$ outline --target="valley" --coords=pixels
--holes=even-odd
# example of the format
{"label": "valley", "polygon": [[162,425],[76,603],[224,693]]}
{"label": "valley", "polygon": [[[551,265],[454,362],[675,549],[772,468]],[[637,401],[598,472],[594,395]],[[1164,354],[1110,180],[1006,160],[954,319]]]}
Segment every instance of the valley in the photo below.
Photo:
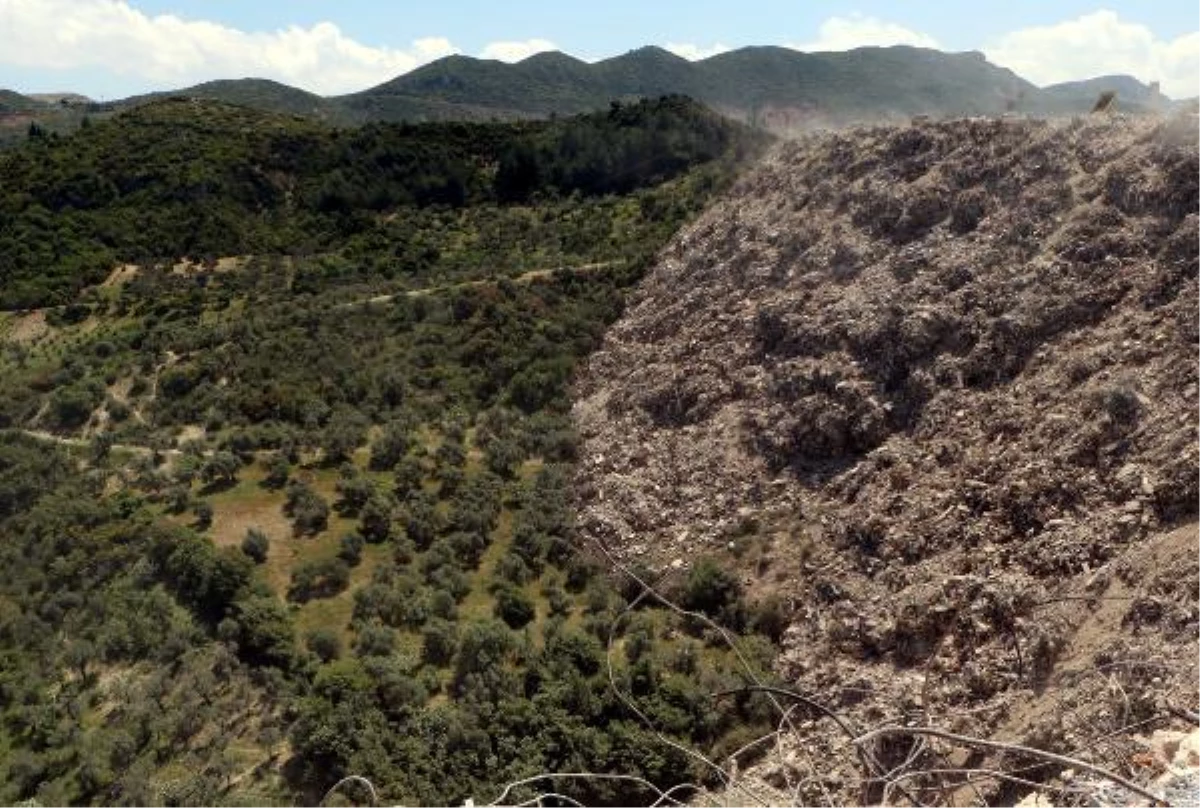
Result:
{"label": "valley", "polygon": [[[1193,116],[1105,115],[1047,121],[992,117],[915,118],[912,98],[896,105],[892,122],[772,136],[679,95],[611,102],[582,115],[518,108],[502,93],[466,120],[402,123],[307,114],[315,96],[289,94],[282,112],[197,96],[145,99],[70,132],[41,131],[0,158],[0,609],[0,802],[46,804],[537,804],[1010,804],[1033,794],[1075,805],[1158,787],[1171,772],[1142,736],[1190,730],[1197,708],[1197,140]],[[455,94],[457,72],[483,69],[459,58],[404,76],[393,96],[426,82],[439,106],[480,102]],[[515,65],[609,92],[561,53]],[[871,58],[938,60],[907,48]],[[991,66],[968,54],[953,56],[994,79]],[[594,66],[628,78],[628,62]],[[636,59],[671,66],[664,51]]]}
{"label": "valley", "polygon": [[[5,252],[0,403],[0,551],[11,571],[3,590],[0,743],[5,800],[63,803],[283,803],[316,801],[344,775],[366,776],[387,800],[443,804],[501,792],[505,784],[540,772],[612,767],[630,778],[574,786],[589,801],[620,803],[703,776],[683,750],[692,744],[726,747],[766,720],[767,701],[749,696],[712,713],[706,693],[734,683],[742,663],[768,677],[773,653],[737,589],[720,591],[719,604],[742,614],[738,658],[701,625],[648,604],[629,614],[621,583],[574,543],[568,484],[576,445],[566,396],[573,367],[621,310],[623,297],[667,238],[763,147],[763,139],[681,99],[665,99],[547,124],[380,128],[348,134],[216,104],[168,102],[5,156],[10,185],[0,239],[22,247]],[[143,138],[139,161],[123,162],[114,150]],[[623,140],[625,168],[614,174],[609,145]],[[74,182],[90,160],[91,191]],[[225,134],[233,121],[244,126],[240,141]],[[728,582],[697,579],[697,592]]]}

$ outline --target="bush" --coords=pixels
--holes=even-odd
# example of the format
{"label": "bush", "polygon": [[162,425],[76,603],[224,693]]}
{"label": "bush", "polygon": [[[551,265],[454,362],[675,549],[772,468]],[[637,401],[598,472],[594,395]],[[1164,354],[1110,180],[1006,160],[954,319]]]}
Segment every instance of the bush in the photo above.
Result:
{"label": "bush", "polygon": [[200,477],[206,484],[227,486],[236,483],[237,474],[241,467],[241,462],[235,454],[227,451],[218,451],[204,462],[200,470]]}
{"label": "bush", "polygon": [[420,461],[414,457],[405,457],[396,463],[394,468],[395,490],[398,497],[402,499],[406,498],[411,494],[420,492],[422,483],[425,473]]}
{"label": "bush", "polygon": [[396,632],[387,626],[371,624],[362,628],[359,632],[355,648],[357,655],[361,657],[388,656],[395,650],[396,640]]}
{"label": "bush", "polygon": [[347,407],[336,410],[331,417],[322,435],[321,446],[324,452],[326,462],[335,462],[346,459],[360,445],[364,442],[369,424],[363,415]]}
{"label": "bush", "polygon": [[493,573],[496,578],[518,586],[522,585],[531,580],[533,576],[529,568],[519,555],[509,552],[504,555],[497,563]]}
{"label": "bush", "polygon": [[404,522],[405,528],[408,538],[412,540],[418,549],[426,549],[430,546],[442,527],[442,519],[436,508],[436,500],[423,493],[410,497],[405,507]]}
{"label": "bush", "polygon": [[329,507],[324,499],[303,482],[293,482],[288,485],[284,511],[293,518],[295,532],[299,535],[316,533],[325,529],[328,523]]}
{"label": "bush", "polygon": [[81,387],[66,387],[55,392],[51,397],[48,413],[53,427],[60,429],[75,429],[84,425],[90,418],[93,410],[99,402],[99,397],[93,394],[91,390]]}
{"label": "bush", "polygon": [[214,509],[210,502],[201,500],[195,503],[193,507],[193,512],[196,518],[196,527],[200,530],[206,530],[211,527],[214,516]]}
{"label": "bush", "polygon": [[373,543],[380,543],[386,541],[391,535],[394,504],[390,498],[382,494],[374,494],[367,501],[361,510],[360,529],[364,538]]}
{"label": "bush", "polygon": [[337,659],[341,656],[341,642],[336,632],[328,628],[317,628],[308,632],[305,638],[306,647],[324,663],[330,662]]}
{"label": "bush", "polygon": [[733,574],[709,557],[698,561],[690,570],[680,598],[683,606],[687,609],[700,612],[714,619],[722,621],[730,628],[739,629],[744,621],[741,585]]}
{"label": "bush", "polygon": [[458,649],[459,643],[457,627],[451,622],[444,619],[434,618],[427,623],[422,633],[423,642],[422,651],[422,658],[426,663],[440,667],[445,667],[452,661]]}
{"label": "bush", "polygon": [[340,542],[338,557],[347,564],[352,567],[357,566],[361,561],[361,557],[364,544],[364,538],[356,533],[349,533],[343,535]]}
{"label": "bush", "polygon": [[521,629],[534,619],[536,613],[533,601],[521,590],[510,584],[505,583],[497,587],[495,592],[496,602],[494,609],[495,616],[501,619],[512,629]]}
{"label": "bush", "polygon": [[350,570],[347,564],[339,558],[303,562],[293,570],[291,583],[287,595],[289,600],[303,603],[311,599],[332,597],[347,588],[350,577]]}
{"label": "bush", "polygon": [[251,526],[247,531],[241,545],[242,552],[256,563],[261,564],[267,560],[270,544],[268,536],[260,529]]}
{"label": "bush", "polygon": [[750,608],[748,624],[752,630],[768,638],[773,642],[778,643],[782,637],[790,622],[787,611],[781,598],[775,594],[756,603]]}
{"label": "bush", "polygon": [[266,474],[263,483],[266,487],[277,490],[285,487],[288,483],[290,472],[290,465],[286,457],[280,453],[275,453],[268,462]]}
{"label": "bush", "polygon": [[386,426],[383,432],[371,446],[369,466],[372,470],[379,471],[391,470],[406,454],[410,444],[408,424],[392,423]]}
{"label": "bush", "polygon": [[359,513],[375,492],[375,487],[370,479],[359,474],[353,466],[348,464],[349,468],[344,471],[336,486],[336,490],[340,498],[336,505],[337,510],[344,516],[353,516]]}

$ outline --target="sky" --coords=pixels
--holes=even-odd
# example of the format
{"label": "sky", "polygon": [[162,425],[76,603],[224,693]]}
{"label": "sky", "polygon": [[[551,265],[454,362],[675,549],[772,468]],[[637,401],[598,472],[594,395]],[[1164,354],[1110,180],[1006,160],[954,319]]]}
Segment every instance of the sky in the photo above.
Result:
{"label": "sky", "polygon": [[801,0],[609,0],[580,3],[564,0],[389,0],[0,0],[0,87],[27,93],[73,91],[101,100],[156,90],[175,89],[218,78],[264,77],[327,96],[366,89],[445,55],[460,54],[514,62],[541,50],[560,50],[589,61],[612,57],[644,45],[658,45],[693,60],[747,45],[778,45],[806,51],[834,51],[866,45],[910,44],[954,52],[976,50],[1038,85],[1127,72],[1144,82],[1159,81],[1165,94],[1178,99],[1200,94],[1200,7],[1195,0],[977,0],[973,2]]}

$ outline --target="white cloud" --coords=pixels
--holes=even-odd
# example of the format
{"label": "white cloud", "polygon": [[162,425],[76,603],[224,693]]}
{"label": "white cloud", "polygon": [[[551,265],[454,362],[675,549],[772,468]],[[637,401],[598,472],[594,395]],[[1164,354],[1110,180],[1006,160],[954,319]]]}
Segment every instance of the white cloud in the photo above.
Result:
{"label": "white cloud", "polygon": [[668,43],[663,47],[668,51],[690,61],[696,61],[708,58],[728,51],[732,48],[721,43],[717,43],[707,47],[701,46],[691,43]]}
{"label": "white cloud", "polygon": [[1129,74],[1145,82],[1159,81],[1165,94],[1175,97],[1195,96],[1200,89],[1200,33],[1191,33],[1169,41],[1157,39],[1151,30],[1142,25],[1124,21],[1113,11],[1102,10],[1053,25],[1022,29],[1008,33],[983,49],[990,61],[1009,68],[1030,81],[1042,85],[1112,74]]}
{"label": "white cloud", "polygon": [[820,26],[818,39],[811,42],[795,44],[788,43],[786,47],[805,52],[843,51],[866,46],[909,45],[930,48],[939,48],[937,41],[930,36],[907,28],[898,24],[856,13],[846,17],[837,16],[826,19]]}
{"label": "white cloud", "polygon": [[345,35],[333,23],[321,22],[307,28],[294,26],[271,32],[247,32],[208,21],[182,19],[173,15],[148,16],[122,0],[0,0],[0,62],[27,68],[70,69],[104,68],[117,74],[139,79],[149,86],[176,87],[218,78],[259,77],[274,79],[318,93],[331,94],[361,90],[440,57],[459,52],[447,39],[436,37],[417,39],[404,49],[367,46]]}
{"label": "white cloud", "polygon": [[484,47],[480,54],[481,58],[498,60],[506,62],[516,62],[540,52],[558,50],[557,46],[552,42],[544,39],[535,38],[523,41],[500,41],[491,43]]}

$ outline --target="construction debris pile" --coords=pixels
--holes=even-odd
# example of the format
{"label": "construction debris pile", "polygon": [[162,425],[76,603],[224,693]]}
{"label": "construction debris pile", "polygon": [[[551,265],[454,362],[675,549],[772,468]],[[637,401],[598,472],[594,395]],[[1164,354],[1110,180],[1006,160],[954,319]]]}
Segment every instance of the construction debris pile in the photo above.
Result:
{"label": "construction debris pile", "polygon": [[[1195,121],[1108,118],[1056,122],[976,119],[850,130],[785,143],[667,248],[578,380],[575,417],[583,442],[576,484],[581,533],[628,561],[669,570],[711,553],[738,565],[753,596],[778,598],[791,617],[778,667],[783,680],[865,730],[886,725],[935,727],[1085,759],[1146,785],[1167,770],[1134,736],[1184,728],[1197,706],[1197,404],[1198,155]],[[1060,768],[1030,758],[897,734],[873,742],[872,753],[892,778],[865,779],[853,744],[818,715],[801,713],[755,772],[798,802],[858,801],[888,798],[928,804],[1013,802],[1042,788],[1054,804],[1090,801]]]}

